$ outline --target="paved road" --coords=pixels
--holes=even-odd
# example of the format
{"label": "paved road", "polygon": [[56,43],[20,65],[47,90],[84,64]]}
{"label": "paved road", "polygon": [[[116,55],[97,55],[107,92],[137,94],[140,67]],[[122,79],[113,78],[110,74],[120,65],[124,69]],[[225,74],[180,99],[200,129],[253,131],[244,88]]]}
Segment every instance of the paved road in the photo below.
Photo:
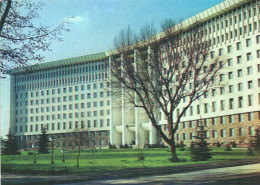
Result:
{"label": "paved road", "polygon": [[[78,185],[93,184],[154,184],[170,184],[174,185],[181,184],[205,184],[218,185],[233,184],[260,185],[260,163],[253,163],[249,161],[244,161],[244,165],[241,165],[242,161],[230,161],[225,163],[201,164],[188,166],[190,165],[179,166],[178,168],[169,168],[141,169],[109,172],[102,174],[86,174],[62,175],[58,176],[20,175],[14,175],[2,174],[1,179],[2,185],[15,185],[19,184],[22,185],[26,184],[31,185],[66,184],[70,185],[74,184]],[[235,167],[223,167],[226,166],[234,166]],[[240,162],[240,166],[235,166],[233,165],[239,165]]]}
{"label": "paved road", "polygon": [[184,184],[192,185],[199,184],[212,184],[216,185],[231,184],[237,184],[256,185],[260,185],[260,164],[250,164],[252,165],[247,165],[232,167],[221,168],[204,170],[197,171],[166,175],[162,175],[156,176],[158,175],[142,177],[128,179],[106,180],[99,180],[68,184],[66,185],[71,185],[100,184],[132,184],[130,185],[137,184],[173,184],[171,185]]}

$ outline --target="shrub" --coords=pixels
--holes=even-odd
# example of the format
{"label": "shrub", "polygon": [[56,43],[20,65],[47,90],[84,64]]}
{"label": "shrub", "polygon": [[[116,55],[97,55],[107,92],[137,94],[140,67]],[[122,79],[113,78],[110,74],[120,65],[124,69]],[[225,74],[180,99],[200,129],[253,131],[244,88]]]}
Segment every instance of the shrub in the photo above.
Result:
{"label": "shrub", "polygon": [[236,142],[231,142],[232,147],[236,147]]}
{"label": "shrub", "polygon": [[116,149],[115,143],[114,146],[113,144],[112,146],[109,142],[109,149]]}
{"label": "shrub", "polygon": [[230,144],[226,144],[225,151],[232,151],[232,150],[230,146]]}
{"label": "shrub", "polygon": [[216,146],[218,147],[222,147],[221,146],[220,142],[217,142]]}
{"label": "shrub", "polygon": [[247,150],[247,155],[250,156],[254,156],[253,149],[250,147],[248,147]]}
{"label": "shrub", "polygon": [[28,152],[27,155],[33,155],[33,152]]}
{"label": "shrub", "polygon": [[168,159],[169,161],[173,163],[178,162],[185,162],[188,160],[185,158],[177,158],[177,159],[172,157]]}
{"label": "shrub", "polygon": [[141,161],[139,160],[144,160],[145,158],[144,154],[142,153],[138,153],[138,160]]}
{"label": "shrub", "polygon": [[185,151],[185,146],[183,141],[181,141],[180,144],[180,151]]}

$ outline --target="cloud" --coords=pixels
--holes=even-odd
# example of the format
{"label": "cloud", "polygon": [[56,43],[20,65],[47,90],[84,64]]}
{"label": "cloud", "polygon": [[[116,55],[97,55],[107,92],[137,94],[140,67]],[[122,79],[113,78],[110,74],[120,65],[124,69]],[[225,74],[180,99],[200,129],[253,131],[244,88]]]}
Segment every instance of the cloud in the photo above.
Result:
{"label": "cloud", "polygon": [[74,23],[85,22],[83,21],[88,21],[88,19],[81,16],[75,16],[73,17],[69,17],[70,22]]}

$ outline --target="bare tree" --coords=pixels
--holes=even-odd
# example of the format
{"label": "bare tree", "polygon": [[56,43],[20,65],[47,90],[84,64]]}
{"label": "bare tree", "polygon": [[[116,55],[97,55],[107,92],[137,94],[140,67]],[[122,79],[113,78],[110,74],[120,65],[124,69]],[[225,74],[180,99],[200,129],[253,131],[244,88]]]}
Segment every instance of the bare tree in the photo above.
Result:
{"label": "bare tree", "polygon": [[63,22],[53,29],[34,23],[35,19],[39,18],[38,11],[45,5],[41,2],[33,2],[29,0],[18,1],[12,0],[1,0],[0,3],[0,54],[1,64],[0,62],[1,75],[2,77],[2,72],[6,70],[7,67],[20,66],[24,66],[30,61],[43,61],[44,57],[36,53],[39,51],[43,51],[50,50],[51,43],[55,40],[62,41],[61,36],[62,31],[70,31],[67,29],[65,29],[66,24],[69,23],[69,18],[65,19]]}
{"label": "bare tree", "polygon": [[[162,27],[164,31],[156,36],[152,25],[147,25],[142,30],[139,37],[132,34],[129,28],[125,31],[120,32],[125,34],[119,34],[115,40],[116,52],[113,56],[110,66],[111,70],[112,86],[113,96],[123,96],[125,101],[133,105],[144,110],[150,121],[165,142],[169,145],[174,162],[178,160],[175,147],[175,140],[174,136],[177,130],[182,117],[191,104],[202,96],[211,88],[218,85],[215,78],[220,68],[218,59],[209,57],[210,43],[203,30],[196,27],[196,23],[193,28],[186,28],[180,23],[177,25],[173,25],[174,21],[164,21]],[[157,115],[159,109],[164,115],[168,129],[168,133],[165,133],[157,121]],[[186,103],[180,107],[180,103],[185,97]]]}

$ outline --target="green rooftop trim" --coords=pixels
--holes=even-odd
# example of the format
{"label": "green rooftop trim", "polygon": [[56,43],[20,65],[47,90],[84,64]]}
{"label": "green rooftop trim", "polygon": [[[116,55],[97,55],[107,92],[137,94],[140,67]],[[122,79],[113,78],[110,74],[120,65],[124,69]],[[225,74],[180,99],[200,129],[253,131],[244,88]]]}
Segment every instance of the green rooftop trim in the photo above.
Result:
{"label": "green rooftop trim", "polygon": [[59,60],[50,62],[43,63],[27,66],[26,66],[19,68],[15,68],[11,70],[11,74],[22,73],[30,71],[40,70],[57,67],[67,65],[76,64],[86,62],[90,62],[98,60],[101,60],[106,58],[110,56],[109,55],[107,52],[100,52],[102,53],[98,53],[82,56],[76,57]]}

